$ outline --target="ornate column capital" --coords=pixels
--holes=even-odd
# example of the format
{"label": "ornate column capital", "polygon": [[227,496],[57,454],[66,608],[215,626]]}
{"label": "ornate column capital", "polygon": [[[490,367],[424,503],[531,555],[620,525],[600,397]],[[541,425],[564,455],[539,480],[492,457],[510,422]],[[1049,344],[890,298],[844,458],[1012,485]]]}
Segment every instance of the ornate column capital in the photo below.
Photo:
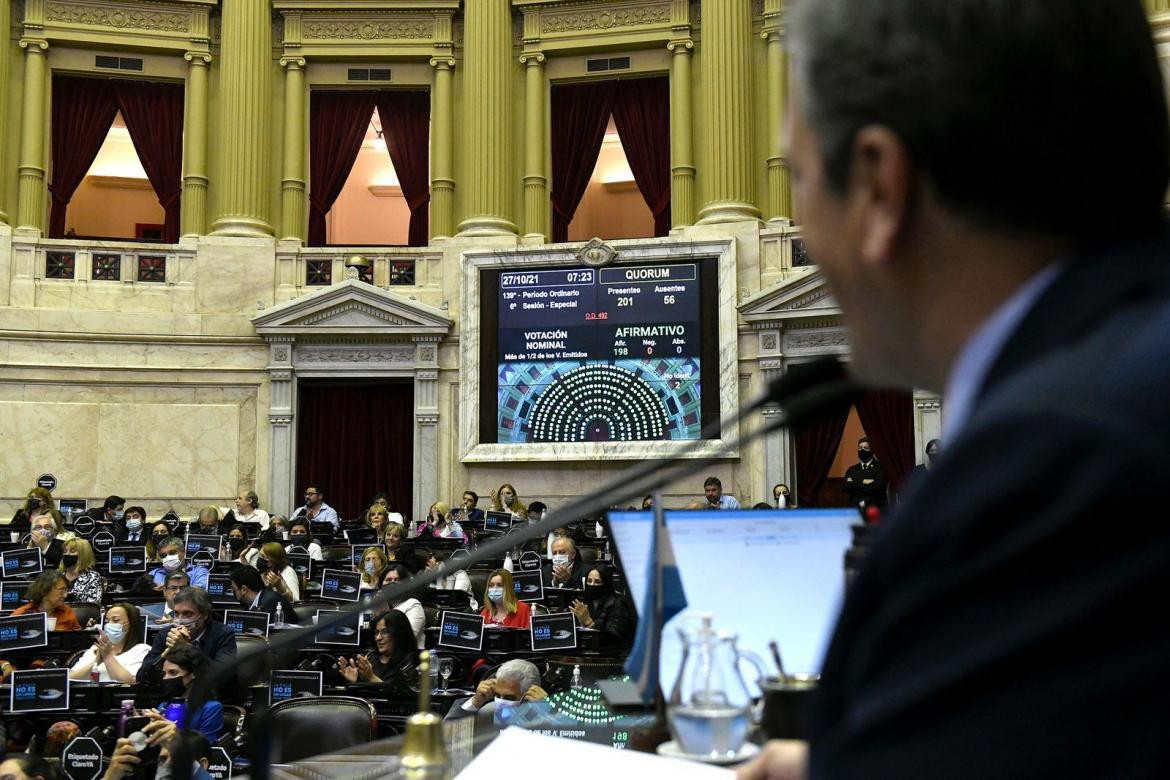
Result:
{"label": "ornate column capital", "polygon": [[302,69],[306,68],[306,59],[303,57],[297,57],[283,56],[278,60],[281,67],[287,70]]}
{"label": "ornate column capital", "polygon": [[694,41],[688,38],[684,39],[673,40],[667,43],[667,49],[672,53],[688,53],[694,48]]}
{"label": "ornate column capital", "polygon": [[184,60],[194,65],[210,65],[213,56],[208,52],[198,51],[188,51],[184,53]]}
{"label": "ornate column capital", "polygon": [[35,50],[38,49],[41,51],[47,51],[49,47],[48,40],[37,38],[22,37],[18,44],[21,49],[29,49],[30,47]]}
{"label": "ornate column capital", "polygon": [[456,65],[456,61],[454,57],[446,56],[437,56],[429,59],[429,64],[432,68],[439,69],[454,69]]}
{"label": "ornate column capital", "polygon": [[527,52],[520,55],[519,62],[522,65],[541,66],[546,60],[546,55],[542,52]]}

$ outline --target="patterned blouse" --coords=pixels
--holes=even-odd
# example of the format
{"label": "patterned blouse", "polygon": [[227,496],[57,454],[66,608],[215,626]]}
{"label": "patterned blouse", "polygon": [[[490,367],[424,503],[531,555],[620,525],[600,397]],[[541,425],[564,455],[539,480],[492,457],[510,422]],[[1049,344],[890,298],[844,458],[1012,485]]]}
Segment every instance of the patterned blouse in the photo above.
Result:
{"label": "patterned blouse", "polygon": [[80,574],[73,583],[68,593],[69,600],[75,602],[82,602],[101,603],[104,590],[104,580],[100,573],[93,569],[87,569]]}

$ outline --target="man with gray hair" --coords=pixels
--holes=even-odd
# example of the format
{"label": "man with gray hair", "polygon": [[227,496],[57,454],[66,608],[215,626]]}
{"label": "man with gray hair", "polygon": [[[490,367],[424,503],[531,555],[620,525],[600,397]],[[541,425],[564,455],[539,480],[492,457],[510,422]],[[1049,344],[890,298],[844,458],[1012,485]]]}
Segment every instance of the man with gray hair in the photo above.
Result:
{"label": "man with gray hair", "polygon": [[474,695],[454,704],[448,714],[448,719],[458,719],[475,713],[492,709],[501,702],[510,703],[541,701],[547,698],[548,694],[541,686],[541,678],[537,667],[527,660],[514,659],[506,662],[497,668],[495,676],[484,680],[478,686]]}
{"label": "man with gray hair", "polygon": [[[1170,172],[1170,123],[1155,44],[1141,0],[797,0],[786,19],[793,67],[790,162],[806,248],[829,285],[849,330],[854,374],[871,384],[942,391],[948,456],[906,490],[846,596],[811,711],[808,743],[774,743],[738,774],[743,779],[794,777],[1169,777],[1170,624],[1147,611],[1170,590],[1170,528],[1162,519],[1166,488],[1156,476],[1170,433],[1170,243],[1163,209]],[[1102,496],[1108,495],[1108,516],[1126,518],[1124,530],[1102,529]]]}
{"label": "man with gray hair", "polygon": [[205,590],[195,587],[186,587],[178,591],[173,598],[173,623],[156,635],[150,651],[143,661],[137,676],[137,682],[158,684],[162,680],[161,664],[171,648],[184,644],[192,644],[200,648],[214,668],[235,664],[237,649],[235,633],[226,626],[211,619],[212,607],[210,597]]}

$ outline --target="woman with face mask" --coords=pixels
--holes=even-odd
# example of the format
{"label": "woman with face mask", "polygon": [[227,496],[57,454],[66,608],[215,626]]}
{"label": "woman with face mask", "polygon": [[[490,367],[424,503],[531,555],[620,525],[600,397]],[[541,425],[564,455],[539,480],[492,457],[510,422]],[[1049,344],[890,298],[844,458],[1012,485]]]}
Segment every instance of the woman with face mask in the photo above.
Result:
{"label": "woman with face mask", "polygon": [[431,505],[426,523],[417,529],[416,537],[432,537],[461,539],[465,546],[469,541],[468,536],[460,524],[453,519],[447,505],[440,501]]}
{"label": "woman with face mask", "polygon": [[30,526],[30,520],[34,516],[52,508],[53,500],[50,492],[46,488],[36,487],[30,491],[25,502],[21,506],[13,517],[9,527],[13,530],[27,530]]}
{"label": "woman with face mask", "polygon": [[277,592],[287,596],[293,601],[299,601],[301,590],[300,579],[297,573],[289,563],[285,549],[281,542],[267,542],[260,547],[255,566],[260,573],[265,586]]}
{"label": "woman with face mask", "polygon": [[132,604],[125,602],[117,602],[106,611],[104,625],[95,642],[70,669],[69,675],[70,679],[84,680],[89,678],[92,671],[99,671],[99,682],[135,683],[137,673],[151,646],[143,642],[143,626],[139,610]]}
{"label": "woman with face mask", "polygon": [[95,561],[92,547],[86,539],[76,538],[64,543],[63,554],[59,568],[64,575],[69,586],[68,596],[72,601],[100,604],[104,590],[104,579],[100,573],[93,568]]}
{"label": "woman with face mask", "polygon": [[528,516],[528,508],[519,498],[514,487],[509,483],[503,483],[491,496],[491,511],[508,511],[516,518],[527,520]]}
{"label": "woman with face mask", "polygon": [[511,572],[504,569],[497,569],[492,572],[488,579],[484,594],[484,608],[481,613],[488,625],[508,627],[529,628],[531,615],[531,610],[527,602],[517,601]]}
{"label": "woman with face mask", "polygon": [[[208,658],[196,645],[185,643],[171,648],[162,664],[164,700],[157,709],[161,712],[166,712],[168,704],[178,701],[186,701],[195,680],[205,672],[209,664]],[[223,706],[219,701],[209,700],[196,712],[189,715],[186,728],[202,733],[212,743],[219,739],[223,731]]]}
{"label": "woman with face mask", "polygon": [[381,584],[381,577],[389,562],[381,548],[370,546],[363,552],[360,565],[354,568],[361,573],[360,587],[362,591],[370,591],[378,589]]}
{"label": "woman with face mask", "polygon": [[31,529],[27,545],[29,549],[36,547],[40,549],[46,566],[55,567],[60,564],[64,543],[77,537],[74,533],[65,530],[60,512],[50,506],[41,505],[30,517]]}
{"label": "woman with face mask", "polygon": [[150,529],[150,533],[146,541],[146,547],[147,561],[154,563],[160,562],[160,557],[158,553],[158,548],[160,544],[172,534],[169,525],[163,521],[159,521],[151,525]]}
{"label": "woman with face mask", "polygon": [[418,683],[419,650],[409,621],[403,613],[397,610],[390,610],[374,620],[372,628],[374,634],[375,650],[363,656],[348,659],[343,657],[338,659],[337,668],[348,683],[385,683],[389,688],[405,692]]}
{"label": "woman with face mask", "polygon": [[580,626],[601,631],[622,650],[631,646],[634,634],[635,622],[631,606],[626,598],[614,593],[612,569],[604,563],[589,565],[585,579],[585,601],[574,600],[571,608]]}
{"label": "woman with face mask", "polygon": [[289,528],[288,547],[301,547],[308,551],[311,560],[323,560],[323,555],[321,545],[312,540],[311,531],[308,521],[301,519],[291,521]]}
{"label": "woman with face mask", "polygon": [[247,538],[242,527],[238,526],[234,526],[228,532],[224,538],[220,548],[220,561],[238,561],[243,563],[243,555],[247,548],[248,544]]}

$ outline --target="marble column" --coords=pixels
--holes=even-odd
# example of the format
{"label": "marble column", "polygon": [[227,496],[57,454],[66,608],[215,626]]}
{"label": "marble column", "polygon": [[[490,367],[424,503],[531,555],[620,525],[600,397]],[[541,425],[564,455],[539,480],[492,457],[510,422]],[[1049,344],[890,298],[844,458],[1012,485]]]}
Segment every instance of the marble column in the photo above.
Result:
{"label": "marble column", "polygon": [[271,110],[271,64],[272,24],[269,0],[224,0],[221,4],[221,71],[218,113],[220,132],[217,143],[222,154],[216,182],[217,200],[217,216],[212,227],[212,234],[235,236],[271,236],[273,231],[268,219],[269,148],[271,144],[269,114]]}
{"label": "marble column", "polygon": [[753,182],[751,52],[752,33],[751,24],[752,4],[743,0],[702,0],[702,82],[704,86],[704,111],[706,120],[704,169],[702,173],[706,200],[699,214],[700,223],[759,219],[760,214],[756,206]]}
{"label": "marble column", "polygon": [[19,167],[17,227],[43,234],[46,228],[45,210],[47,197],[45,147],[45,135],[48,43],[44,40],[24,38],[18,44],[25,50]]}
{"label": "marble column", "polygon": [[[7,110],[11,87],[9,82],[10,74],[9,60],[10,52],[10,37],[9,32],[11,24],[11,3],[5,2],[0,2],[0,30],[5,31],[0,37],[0,128],[7,130],[8,114]],[[0,189],[0,224],[9,225],[7,195],[7,187],[3,185]],[[2,157],[0,158],[0,181],[7,181],[7,168]]]}
{"label": "marble column", "polygon": [[453,71],[456,61],[450,57],[437,57],[429,60],[434,72],[431,131],[432,135],[430,229],[432,239],[448,238],[455,234],[453,155],[454,118],[453,113]]}
{"label": "marble column", "polygon": [[512,36],[511,3],[507,0],[477,0],[464,6],[464,95],[465,115],[463,148],[467,150],[468,160],[464,202],[465,216],[458,228],[461,235],[474,236],[515,234],[518,230],[512,219],[511,119],[512,97]]}
{"label": "marble column", "polygon": [[549,202],[545,169],[545,99],[546,86],[544,66],[546,58],[543,53],[526,53],[520,57],[520,63],[525,67],[526,77],[525,102],[525,170],[524,181],[525,195],[524,230],[526,238],[545,243],[547,235],[546,223],[549,211]]}
{"label": "marble column", "polygon": [[785,142],[785,111],[788,99],[787,60],[782,41],[782,31],[779,18],[780,0],[770,0],[776,6],[774,17],[770,17],[761,36],[766,40],[767,52],[767,122],[768,144],[767,174],[768,192],[765,216],[770,220],[792,219],[792,210],[790,176]]}
{"label": "marble column", "polygon": [[691,62],[693,42],[689,39],[671,41],[667,47],[671,54],[670,84],[672,181],[671,200],[672,227],[679,227],[694,224],[694,201],[695,171],[693,147],[692,71]]}
{"label": "marble column", "polygon": [[287,515],[296,505],[292,503],[294,494],[293,473],[295,454],[294,423],[296,403],[295,392],[295,378],[292,361],[295,337],[275,336],[268,339],[270,346],[270,363],[268,367],[270,386],[269,430],[270,434],[270,464],[267,505],[270,512]]}
{"label": "marble column", "polygon": [[284,123],[282,188],[282,218],[280,235],[285,239],[305,241],[307,229],[305,161],[306,140],[305,121],[305,59],[296,57],[284,57],[279,61],[285,72],[284,99],[285,104]]}
{"label": "marble column", "polygon": [[208,180],[207,170],[208,98],[208,73],[212,55],[206,52],[188,51],[183,57],[188,63],[186,90],[186,115],[184,120],[183,153],[183,188],[181,206],[181,235],[202,235],[206,233],[206,211]]}

